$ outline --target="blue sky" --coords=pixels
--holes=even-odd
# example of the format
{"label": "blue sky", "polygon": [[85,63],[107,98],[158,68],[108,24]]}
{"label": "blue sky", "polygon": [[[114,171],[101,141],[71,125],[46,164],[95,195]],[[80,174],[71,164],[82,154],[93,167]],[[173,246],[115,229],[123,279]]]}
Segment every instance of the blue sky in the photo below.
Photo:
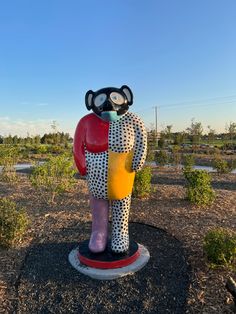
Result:
{"label": "blue sky", "polygon": [[161,106],[158,110],[158,131],[171,123],[176,131],[185,129],[191,122],[191,118],[202,122],[205,128],[209,125],[218,131],[224,131],[225,124],[236,120],[236,0],[151,0],[147,1],[135,0],[86,0],[42,0],[38,1],[26,0],[2,0],[0,4],[0,134],[42,134],[49,131],[52,121],[56,119],[59,130],[73,133],[79,118],[88,113],[84,104],[84,95],[88,89],[94,90],[107,86],[120,86],[127,83],[133,91],[136,101],[131,109],[142,117],[147,127],[155,123],[153,106]]}

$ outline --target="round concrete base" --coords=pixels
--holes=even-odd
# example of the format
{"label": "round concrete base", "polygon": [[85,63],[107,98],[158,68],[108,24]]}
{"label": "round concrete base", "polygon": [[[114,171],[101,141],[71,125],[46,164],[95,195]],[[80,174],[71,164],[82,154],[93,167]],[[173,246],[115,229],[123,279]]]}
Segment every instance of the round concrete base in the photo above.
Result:
{"label": "round concrete base", "polygon": [[111,245],[111,241],[108,241],[106,248],[103,252],[97,253],[92,253],[89,248],[89,240],[86,240],[79,243],[79,249],[78,247],[79,252],[78,256],[80,263],[92,268],[105,269],[121,268],[127,266],[131,264],[137,260],[140,254],[139,247],[135,241],[131,240],[130,239],[129,248],[126,252],[119,254],[112,252]]}
{"label": "round concrete base", "polygon": [[81,263],[78,256],[79,248],[80,247],[78,247],[70,252],[69,257],[69,261],[74,268],[80,272],[92,278],[100,280],[110,280],[118,278],[129,275],[131,275],[144,267],[147,263],[150,257],[149,250],[148,252],[147,248],[140,244],[138,244],[139,248],[140,255],[136,261],[129,265],[121,268],[109,269],[101,269],[89,267],[82,264]]}

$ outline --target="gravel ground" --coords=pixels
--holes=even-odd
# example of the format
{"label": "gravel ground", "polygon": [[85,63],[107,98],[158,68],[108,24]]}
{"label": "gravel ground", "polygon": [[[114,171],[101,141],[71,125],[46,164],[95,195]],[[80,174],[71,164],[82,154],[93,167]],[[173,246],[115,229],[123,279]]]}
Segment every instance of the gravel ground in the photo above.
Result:
{"label": "gravel ground", "polygon": [[85,240],[89,236],[91,220],[88,204],[88,191],[84,180],[79,179],[77,188],[72,192],[58,198],[57,204],[53,206],[45,205],[42,199],[30,186],[26,176],[21,174],[19,183],[13,186],[0,182],[0,197],[7,196],[14,200],[26,208],[31,220],[31,225],[24,239],[17,248],[6,250],[0,249],[0,313],[141,313],[232,313],[232,298],[225,288],[225,282],[229,275],[236,279],[233,271],[222,269],[213,270],[208,267],[202,251],[202,241],[205,234],[211,227],[220,226],[236,230],[236,175],[213,176],[213,184],[217,197],[213,205],[203,209],[190,205],[185,199],[184,181],[181,172],[157,171],[153,177],[153,192],[151,198],[146,200],[133,199],[130,220],[134,222],[130,224],[130,234],[139,242],[147,246],[151,254],[151,258],[148,264],[140,271],[134,275],[112,281],[102,282],[88,278],[74,270],[67,261],[68,253],[77,245],[77,241]]}
{"label": "gravel ground", "polygon": [[51,234],[47,243],[37,244],[30,250],[22,270],[18,289],[19,301],[17,307],[18,313],[144,313],[184,313],[189,283],[189,269],[184,255],[184,251],[180,242],[163,231],[146,225],[134,223],[130,225],[130,235],[139,242],[147,246],[151,254],[151,258],[147,266],[136,274],[115,280],[107,281],[100,281],[91,279],[74,270],[68,263],[68,253],[76,246],[75,239],[81,240],[89,236],[90,224],[82,223],[79,227],[67,229]]}

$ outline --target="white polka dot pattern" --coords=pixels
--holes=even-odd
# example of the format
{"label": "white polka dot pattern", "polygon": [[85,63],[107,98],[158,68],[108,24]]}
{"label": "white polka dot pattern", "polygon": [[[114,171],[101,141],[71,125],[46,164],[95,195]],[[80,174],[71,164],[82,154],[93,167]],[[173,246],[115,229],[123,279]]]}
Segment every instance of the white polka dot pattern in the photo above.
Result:
{"label": "white polka dot pattern", "polygon": [[102,199],[108,199],[107,186],[108,163],[108,151],[100,153],[91,153],[87,151],[86,152],[86,157],[87,175],[87,179],[88,187],[90,192],[95,198]]}
{"label": "white polka dot pattern", "polygon": [[135,137],[134,130],[134,128],[132,124],[132,119],[130,118],[129,117],[127,112],[120,120],[113,122],[111,122],[109,130],[109,149],[114,152],[129,152],[133,149]]}
{"label": "white polka dot pattern", "polygon": [[131,201],[131,195],[130,195],[125,198],[121,200],[116,200],[112,202],[112,235],[111,248],[113,252],[119,253],[127,251],[129,246],[128,222],[130,205]]}
{"label": "white polka dot pattern", "polygon": [[[137,171],[141,169],[145,161],[146,156],[147,144],[147,140],[146,131],[143,123],[140,118],[133,113],[128,112],[122,116],[120,120],[110,123],[109,132],[109,149],[114,152],[130,152],[133,148],[134,152],[132,163],[132,170]],[[87,175],[88,185],[90,192],[94,197],[102,199],[108,199],[107,190],[108,161],[108,151],[100,153],[93,153],[86,151],[86,155]]]}
{"label": "white polka dot pattern", "polygon": [[137,171],[141,169],[145,161],[147,149],[147,137],[146,130],[144,124],[140,118],[133,113],[128,112],[124,114],[120,120],[113,122],[111,122],[109,130],[109,150],[116,152],[129,152],[134,148],[134,155],[132,163],[132,170]]}

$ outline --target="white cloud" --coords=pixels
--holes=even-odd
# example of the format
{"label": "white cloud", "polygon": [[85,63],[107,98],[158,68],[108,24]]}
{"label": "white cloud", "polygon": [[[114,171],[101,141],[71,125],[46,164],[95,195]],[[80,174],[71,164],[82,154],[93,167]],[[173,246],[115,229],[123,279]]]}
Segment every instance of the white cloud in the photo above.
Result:
{"label": "white cloud", "polygon": [[22,137],[26,137],[28,133],[32,136],[37,135],[42,135],[46,133],[49,133],[53,131],[51,126],[52,126],[53,121],[57,121],[57,131],[62,132],[68,133],[72,136],[74,135],[75,129],[78,121],[72,121],[69,119],[65,120],[59,120],[55,118],[47,119],[26,120],[20,119],[12,119],[8,117],[0,117],[0,135],[5,136],[11,134],[12,136],[17,135]]}
{"label": "white cloud", "polygon": [[51,127],[52,121],[55,119],[42,119],[32,120],[28,121],[19,119],[17,120],[11,119],[7,117],[0,117],[0,135],[1,135],[5,136],[10,134],[13,135],[23,136],[27,136],[27,132],[31,135],[35,135],[39,134],[42,135],[45,133],[51,132],[52,131]]}
{"label": "white cloud", "polygon": [[6,116],[4,117],[0,117],[0,123],[2,121],[6,121],[10,120],[10,118]]}

